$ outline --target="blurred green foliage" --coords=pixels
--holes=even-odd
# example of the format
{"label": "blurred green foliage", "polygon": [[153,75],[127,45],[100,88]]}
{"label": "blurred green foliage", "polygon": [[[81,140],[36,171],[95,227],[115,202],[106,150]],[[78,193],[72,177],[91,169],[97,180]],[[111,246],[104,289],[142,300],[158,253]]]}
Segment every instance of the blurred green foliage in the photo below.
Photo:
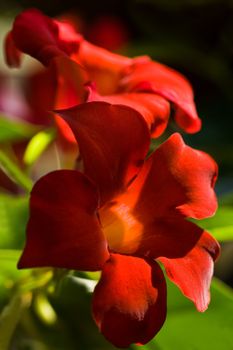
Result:
{"label": "blurred green foliage", "polygon": [[9,142],[13,141],[16,142],[22,140],[31,138],[36,132],[38,128],[27,123],[10,121],[10,119],[4,116],[0,116],[0,131],[1,129],[0,138],[0,143]]}

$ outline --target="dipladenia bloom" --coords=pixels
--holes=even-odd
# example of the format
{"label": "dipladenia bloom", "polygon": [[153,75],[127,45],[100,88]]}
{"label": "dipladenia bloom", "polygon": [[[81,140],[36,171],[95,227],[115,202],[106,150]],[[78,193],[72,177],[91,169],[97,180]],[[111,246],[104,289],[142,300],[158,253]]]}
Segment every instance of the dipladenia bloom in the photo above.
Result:
{"label": "dipladenia bloom", "polygon": [[150,134],[148,125],[142,115],[133,108],[100,101],[86,103],[58,112],[70,126],[78,142],[83,163],[83,172],[76,170],[61,170],[50,173],[40,179],[33,188],[30,201],[30,217],[27,229],[27,238],[25,247],[19,263],[20,268],[48,266],[88,271],[102,270],[101,278],[94,291],[92,309],[94,320],[105,337],[117,347],[127,347],[133,343],[144,344],[154,337],[161,328],[166,318],[166,283],[158,261],[164,265],[167,275],[180,288],[184,295],[193,301],[199,311],[205,311],[209,302],[209,287],[213,272],[213,263],[219,253],[219,245],[212,236],[187,218],[201,219],[213,215],[217,206],[214,189],[217,173],[217,167],[211,156],[186,146],[179,134],[174,134],[146,159],[150,142]]}
{"label": "dipladenia bloom", "polygon": [[[35,9],[29,9],[17,16],[12,29],[6,39],[6,60],[10,66],[20,66],[21,52],[28,54],[40,61],[56,78],[57,84],[53,105],[54,109],[68,108],[83,102],[102,101],[128,106],[141,113],[148,125],[152,137],[159,137],[166,128],[170,114],[171,107],[174,111],[174,119],[181,128],[187,132],[192,133],[199,131],[201,126],[201,122],[197,114],[194,102],[192,88],[188,81],[179,73],[157,62],[152,61],[148,56],[131,58],[113,53],[91,44],[75,31],[70,24],[51,19]],[[65,131],[66,125],[57,119],[58,124]]]}

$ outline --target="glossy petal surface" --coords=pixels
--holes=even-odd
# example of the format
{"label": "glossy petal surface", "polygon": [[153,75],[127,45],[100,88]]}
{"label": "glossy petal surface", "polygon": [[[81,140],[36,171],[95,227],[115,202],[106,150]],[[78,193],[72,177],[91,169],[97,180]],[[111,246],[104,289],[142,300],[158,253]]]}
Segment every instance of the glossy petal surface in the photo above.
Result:
{"label": "glossy petal surface", "polygon": [[213,273],[213,268],[214,262],[218,256],[220,247],[215,239],[206,232],[204,232],[195,247],[183,258],[175,259],[160,258],[159,260],[164,264],[168,277],[180,288],[184,295],[190,299],[195,303],[197,310],[202,312],[207,309],[210,299],[209,289]]}
{"label": "glossy petal surface", "polygon": [[109,255],[107,249],[107,245],[99,224],[96,214],[96,209],[98,205],[98,197],[94,185],[82,174],[77,171],[62,170],[50,173],[38,181],[32,190],[30,204],[30,218],[27,229],[27,236],[26,245],[19,263],[19,268],[38,267],[47,266],[83,270],[100,270]]}
{"label": "glossy petal surface", "polygon": [[101,278],[94,292],[93,301],[93,316],[100,330],[108,340],[118,347],[127,347],[133,343],[145,344],[155,336],[162,326],[166,317],[166,285],[164,277],[159,265],[155,262],[134,257],[112,254],[110,259],[104,265]]}
{"label": "glossy petal surface", "polygon": [[91,102],[74,107],[74,108],[57,112],[69,123],[79,145],[80,151],[84,164],[85,173],[90,177],[97,186],[101,196],[101,204],[111,199],[117,194],[125,190],[126,187],[132,180],[138,172],[148,151],[150,139],[149,131],[145,122],[139,113],[129,107],[113,105],[103,102]]}
{"label": "glossy petal surface", "polygon": [[162,96],[174,104],[176,111],[174,116],[178,125],[187,132],[192,133],[199,131],[201,127],[201,122],[197,114],[193,97],[193,91],[191,86],[184,76],[183,76],[174,70],[157,62],[140,63],[132,64],[132,71],[122,81],[123,88],[127,91],[146,91],[155,93]]}

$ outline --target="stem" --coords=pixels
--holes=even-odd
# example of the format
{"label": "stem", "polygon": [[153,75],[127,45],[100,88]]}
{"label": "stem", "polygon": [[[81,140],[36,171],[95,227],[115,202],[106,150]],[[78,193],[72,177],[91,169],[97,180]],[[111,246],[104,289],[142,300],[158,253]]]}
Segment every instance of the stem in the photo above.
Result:
{"label": "stem", "polygon": [[24,174],[22,170],[14,163],[12,161],[4,152],[0,150],[0,166],[7,175],[17,184],[29,192],[31,191],[33,184],[32,180]]}

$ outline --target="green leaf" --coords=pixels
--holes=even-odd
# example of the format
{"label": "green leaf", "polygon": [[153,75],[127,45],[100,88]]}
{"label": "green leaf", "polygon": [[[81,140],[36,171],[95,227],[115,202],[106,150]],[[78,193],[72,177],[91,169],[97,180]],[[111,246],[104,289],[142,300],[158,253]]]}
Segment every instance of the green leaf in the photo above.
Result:
{"label": "green leaf", "polygon": [[222,226],[216,227],[212,229],[211,230],[211,234],[219,241],[225,242],[228,241],[232,241],[233,239],[233,225],[228,225],[230,226]]}
{"label": "green leaf", "polygon": [[17,184],[23,188],[27,191],[30,191],[32,187],[32,182],[30,178],[25,175],[23,171],[19,168],[15,162],[10,159],[6,153],[1,150],[0,151],[0,168],[2,168],[5,173]]}
{"label": "green leaf", "polygon": [[198,313],[191,302],[184,297],[175,285],[168,281],[168,312],[167,319],[162,329],[152,341],[144,347],[134,347],[134,349],[159,350],[169,350],[173,349],[186,350],[206,350],[233,349],[232,325],[233,323],[233,293],[231,289],[215,279],[212,283],[211,292],[212,299],[208,310],[204,313]]}
{"label": "green leaf", "polygon": [[[21,249],[24,243],[26,226],[28,218],[28,196],[15,196],[4,194],[0,194],[0,223],[1,221],[0,230],[0,249]],[[1,254],[0,257],[1,260]]]}
{"label": "green leaf", "polygon": [[204,228],[210,232],[217,240],[222,241],[226,241],[233,240],[233,207],[229,206],[223,206],[218,209],[218,210],[214,217],[200,221],[197,222],[198,225]]}
{"label": "green leaf", "polygon": [[0,260],[1,264],[5,262],[9,263],[11,262],[15,262],[19,259],[21,252],[21,250],[2,249],[0,249]]}
{"label": "green leaf", "polygon": [[16,250],[0,249],[0,264],[1,268],[0,279],[0,306],[4,304],[8,301],[9,297],[9,293],[13,287],[18,281],[23,280],[29,276],[31,272],[31,270],[18,270],[17,267],[17,263],[19,259],[21,252],[20,250]]}
{"label": "green leaf", "polygon": [[19,122],[12,121],[6,117],[2,116],[0,116],[0,143],[15,141],[19,141],[25,139],[31,138],[39,129],[38,127],[32,125],[27,123]]}

